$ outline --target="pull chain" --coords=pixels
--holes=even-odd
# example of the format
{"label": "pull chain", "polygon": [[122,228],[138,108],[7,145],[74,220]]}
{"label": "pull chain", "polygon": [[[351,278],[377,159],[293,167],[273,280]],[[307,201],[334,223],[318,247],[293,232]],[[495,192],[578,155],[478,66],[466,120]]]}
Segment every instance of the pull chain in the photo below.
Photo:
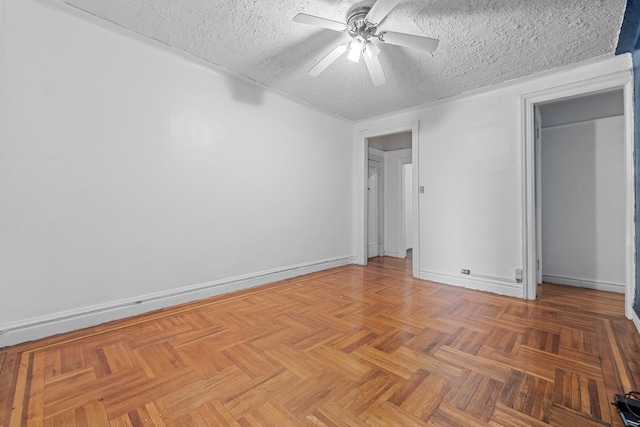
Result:
{"label": "pull chain", "polygon": [[362,58],[362,101],[366,100],[365,99],[365,77],[366,69],[365,71],[366,66],[364,58],[364,55]]}

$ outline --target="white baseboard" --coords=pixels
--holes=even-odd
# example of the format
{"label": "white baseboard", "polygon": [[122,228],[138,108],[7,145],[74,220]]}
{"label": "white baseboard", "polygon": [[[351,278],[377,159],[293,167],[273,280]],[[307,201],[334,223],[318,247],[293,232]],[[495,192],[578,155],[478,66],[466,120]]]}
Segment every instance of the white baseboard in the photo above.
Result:
{"label": "white baseboard", "polygon": [[406,258],[406,251],[402,253],[401,253],[394,251],[384,251],[384,256],[398,258]]}
{"label": "white baseboard", "polygon": [[446,273],[442,273],[424,270],[420,270],[420,278],[422,279],[465,288],[489,292],[514,297],[523,298],[523,287],[521,283],[517,283],[473,277],[474,278],[462,277]]}
{"label": "white baseboard", "polygon": [[590,289],[620,293],[625,293],[626,289],[625,284],[619,284],[575,278],[547,275],[542,275],[543,282],[557,284],[586,288]]}
{"label": "white baseboard", "polygon": [[10,323],[0,324],[0,348],[30,341],[80,329],[164,308],[213,296],[253,287],[273,282],[346,265],[353,263],[353,256],[344,256],[300,264],[219,280],[202,283],[151,294],[141,295],[134,298],[85,307],[77,309],[22,320]]}

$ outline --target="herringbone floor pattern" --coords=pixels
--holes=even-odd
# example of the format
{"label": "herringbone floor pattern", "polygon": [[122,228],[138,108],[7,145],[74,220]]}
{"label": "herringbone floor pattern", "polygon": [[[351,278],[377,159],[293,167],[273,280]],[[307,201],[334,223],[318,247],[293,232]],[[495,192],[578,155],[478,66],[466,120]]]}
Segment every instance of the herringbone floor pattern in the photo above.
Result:
{"label": "herringbone floor pattern", "polygon": [[403,260],[383,258],[371,260],[368,267],[348,266],[221,297],[217,297],[0,351],[0,427],[33,426],[434,426],[578,426],[622,425],[610,404],[613,394],[640,388],[640,339],[632,324],[623,317],[623,299],[621,295],[543,284],[539,301],[530,302],[416,280],[410,276],[410,264]]}

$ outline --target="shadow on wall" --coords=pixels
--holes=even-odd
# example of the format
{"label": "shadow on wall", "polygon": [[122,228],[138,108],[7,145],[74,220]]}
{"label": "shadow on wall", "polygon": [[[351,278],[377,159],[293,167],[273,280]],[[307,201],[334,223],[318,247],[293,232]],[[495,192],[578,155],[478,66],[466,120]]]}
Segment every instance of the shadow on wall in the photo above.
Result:
{"label": "shadow on wall", "polygon": [[233,98],[241,103],[253,105],[262,105],[264,98],[265,89],[257,84],[233,76],[227,75],[226,78],[228,87]]}
{"label": "shadow on wall", "polygon": [[319,30],[309,25],[293,23],[296,29],[307,35],[294,43],[285,44],[257,62],[248,64],[253,73],[259,74],[267,86],[277,88],[280,82],[287,80],[293,73],[287,64],[298,64],[298,72],[302,74],[305,79],[316,79],[305,74],[332,50],[341,43],[349,38],[342,33],[328,30]]}
{"label": "shadow on wall", "polygon": [[[237,101],[247,104],[260,105],[263,100],[265,88],[261,84],[253,83],[251,76],[260,75],[260,80],[270,87],[277,88],[278,83],[290,77],[290,73],[285,73],[285,64],[292,63],[300,64],[301,69],[310,64],[309,68],[314,65],[324,57],[328,48],[332,49],[345,39],[344,34],[326,30],[319,31],[310,27],[312,33],[295,43],[283,46],[268,56],[252,62],[245,63],[242,68],[251,70],[250,75],[243,78],[227,75],[227,79],[232,95]],[[308,26],[295,23],[303,28]],[[277,69],[275,73],[269,69]],[[310,79],[313,77],[305,76]]]}

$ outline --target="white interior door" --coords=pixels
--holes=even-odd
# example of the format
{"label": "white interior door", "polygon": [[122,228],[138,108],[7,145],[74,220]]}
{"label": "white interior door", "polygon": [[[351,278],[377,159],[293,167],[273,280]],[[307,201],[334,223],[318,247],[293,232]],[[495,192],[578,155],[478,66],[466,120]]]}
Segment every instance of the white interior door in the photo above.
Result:
{"label": "white interior door", "polygon": [[373,160],[369,160],[368,173],[368,190],[367,194],[368,200],[368,207],[367,211],[368,221],[368,258],[380,256],[380,246],[381,242],[380,227],[380,199],[379,195],[380,185],[380,163]]}

